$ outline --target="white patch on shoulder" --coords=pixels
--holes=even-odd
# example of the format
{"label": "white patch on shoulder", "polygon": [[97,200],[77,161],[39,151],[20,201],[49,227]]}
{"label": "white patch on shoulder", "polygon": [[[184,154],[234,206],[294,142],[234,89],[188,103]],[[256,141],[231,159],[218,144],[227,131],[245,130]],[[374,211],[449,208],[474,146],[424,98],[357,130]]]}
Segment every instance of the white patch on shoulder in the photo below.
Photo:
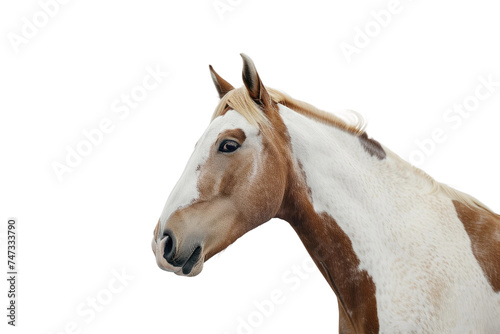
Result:
{"label": "white patch on shoulder", "polygon": [[[176,184],[168,198],[160,217],[160,231],[164,231],[166,222],[173,212],[181,208],[188,206],[194,201],[199,198],[199,192],[197,186],[201,167],[207,161],[210,152],[219,134],[225,130],[236,129],[241,129],[247,137],[257,136],[259,129],[249,123],[241,114],[234,110],[229,110],[227,113],[214,119],[205,131],[199,140],[180,178]],[[160,239],[163,233],[158,233]]]}

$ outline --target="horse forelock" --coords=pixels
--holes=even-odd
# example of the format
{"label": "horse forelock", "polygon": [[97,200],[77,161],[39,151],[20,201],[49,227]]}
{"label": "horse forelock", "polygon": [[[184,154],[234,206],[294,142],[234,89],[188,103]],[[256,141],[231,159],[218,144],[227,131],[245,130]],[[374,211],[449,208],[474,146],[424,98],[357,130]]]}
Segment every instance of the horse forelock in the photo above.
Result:
{"label": "horse forelock", "polygon": [[246,88],[241,87],[230,91],[222,97],[212,116],[212,120],[220,116],[224,115],[230,110],[234,110],[241,114],[250,124],[259,128],[267,127],[271,126],[270,120],[266,117],[264,113],[252,99],[249,94]]}

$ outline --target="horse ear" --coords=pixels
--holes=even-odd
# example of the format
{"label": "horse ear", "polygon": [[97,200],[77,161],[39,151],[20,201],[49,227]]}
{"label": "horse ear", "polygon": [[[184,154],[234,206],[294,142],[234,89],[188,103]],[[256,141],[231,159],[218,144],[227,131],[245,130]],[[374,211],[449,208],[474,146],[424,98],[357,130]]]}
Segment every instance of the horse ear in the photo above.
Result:
{"label": "horse ear", "polygon": [[220,98],[221,98],[228,92],[234,89],[235,88],[216,73],[211,65],[209,65],[209,67],[212,79],[217,90]]}
{"label": "horse ear", "polygon": [[240,54],[243,59],[243,71],[242,75],[244,83],[248,91],[251,98],[258,104],[262,107],[270,107],[271,103],[270,97],[261,80],[258,74],[255,66],[253,62],[250,57],[243,53]]}

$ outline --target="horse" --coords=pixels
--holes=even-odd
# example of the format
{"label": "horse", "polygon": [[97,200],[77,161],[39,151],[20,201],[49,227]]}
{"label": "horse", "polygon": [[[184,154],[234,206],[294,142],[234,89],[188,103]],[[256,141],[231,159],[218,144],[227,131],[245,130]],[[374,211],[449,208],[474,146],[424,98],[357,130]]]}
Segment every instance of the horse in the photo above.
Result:
{"label": "horse", "polygon": [[247,55],[241,54],[243,61],[243,87],[235,88],[215,72],[210,64],[209,70],[220,99],[208,127],[199,140],[180,178],[170,194],[154,230],[152,245],[157,264],[162,269],[183,276],[194,276],[200,273],[205,262],[249,231],[276,217],[287,221],[296,232],[316,265],[336,295],[339,303],[339,333],[500,333],[500,217],[475,198],[436,181],[423,171],[413,166],[367,135],[363,120],[352,122],[295,99],[280,91],[264,86],[253,62]]}

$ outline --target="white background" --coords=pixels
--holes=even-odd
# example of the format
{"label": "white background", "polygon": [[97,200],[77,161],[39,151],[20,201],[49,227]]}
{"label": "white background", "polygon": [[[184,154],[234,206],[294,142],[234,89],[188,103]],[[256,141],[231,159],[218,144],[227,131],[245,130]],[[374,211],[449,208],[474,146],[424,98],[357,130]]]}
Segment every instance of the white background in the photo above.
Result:
{"label": "white background", "polygon": [[[207,262],[202,273],[194,278],[178,277],[157,268],[150,245],[153,230],[169,193],[181,173],[195,143],[207,125],[218,98],[209,76],[208,63],[235,86],[241,85],[241,51],[254,59],[263,82],[328,111],[355,109],[369,121],[368,134],[407,159],[418,148],[415,142],[429,138],[436,128],[443,129],[447,141],[438,144],[420,166],[438,180],[474,195],[499,213],[500,163],[498,159],[500,86],[455,129],[442,119],[447,109],[473,95],[482,75],[500,82],[500,54],[498,9],[493,1],[400,1],[399,12],[348,62],[340,47],[342,42],[352,44],[357,32],[375,19],[370,13],[388,8],[389,1],[307,1],[222,0],[232,8],[221,15],[214,9],[214,1],[117,1],[75,0],[63,5],[37,33],[16,49],[9,39],[15,34],[22,35],[23,17],[33,22],[33,16],[42,10],[37,0],[5,1],[0,5],[0,73],[1,221],[1,266],[4,273],[6,220],[12,215],[19,219],[19,293],[18,328],[5,325],[6,281],[0,283],[2,332],[8,327],[10,333],[298,333],[333,333],[337,331],[337,299],[317,270],[301,278],[289,271],[309,259],[300,241],[287,222],[273,220],[244,236],[222,254]],[[103,118],[112,119],[115,128],[60,182],[52,168],[53,161],[64,163],[68,146],[74,148],[85,138],[81,131],[95,129]],[[124,120],[112,111],[112,103],[142,83],[149,66],[170,73]],[[284,294],[284,303],[275,306],[272,314],[258,316],[255,303],[267,300],[275,288]],[[93,297],[110,297],[92,320],[76,310]],[[109,292],[108,284],[113,282],[113,270],[133,277],[118,293]],[[263,321],[249,330],[237,330],[241,320],[248,321],[248,317]]]}

